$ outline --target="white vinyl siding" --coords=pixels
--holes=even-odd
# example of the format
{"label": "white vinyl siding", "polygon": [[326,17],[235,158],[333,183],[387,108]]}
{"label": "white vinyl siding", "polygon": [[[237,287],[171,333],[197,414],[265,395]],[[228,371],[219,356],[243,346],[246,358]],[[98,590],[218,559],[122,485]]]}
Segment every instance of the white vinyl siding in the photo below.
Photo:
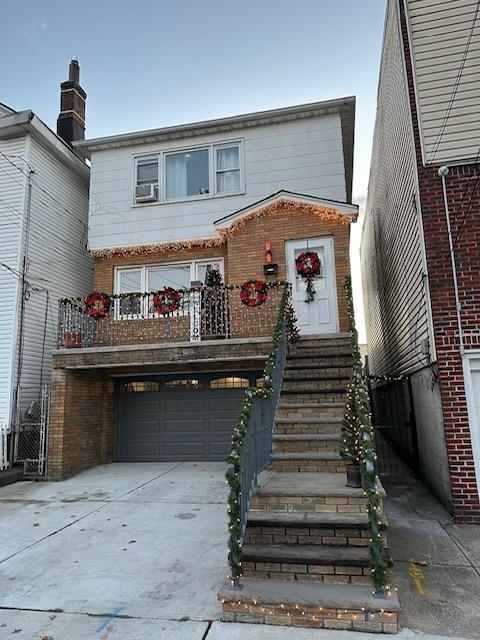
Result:
{"label": "white vinyl siding", "polygon": [[427,283],[424,274],[420,220],[416,196],[418,191],[416,164],[405,67],[403,60],[396,1],[389,1],[378,95],[378,106],[373,145],[371,170],[367,204],[362,239],[361,255],[370,373],[377,375],[397,375],[415,371],[427,363],[421,351],[422,340],[428,338]]}
{"label": "white vinyl siding", "polygon": [[471,34],[478,0],[407,0],[410,42],[415,76],[421,138],[425,164],[474,159],[477,155],[480,145],[480,119],[479,115],[480,75],[477,70],[480,63],[480,13]]}
{"label": "white vinyl siding", "polygon": [[92,262],[87,250],[88,183],[85,178],[77,175],[32,137],[28,158],[29,165],[34,169],[32,192],[28,257],[29,265],[27,275],[29,286],[25,310],[25,331],[21,386],[34,386],[49,382],[51,353],[57,346],[58,298],[84,296],[92,290],[93,282]]}
{"label": "white vinyl siding", "polygon": [[20,262],[24,205],[25,207],[25,182],[21,169],[26,168],[23,163],[17,162],[19,168],[14,167],[2,153],[14,162],[16,157],[25,156],[25,139],[21,138],[16,140],[0,141],[0,261],[0,343],[0,423],[9,421],[13,388],[15,383],[16,360],[17,312],[21,266]]}
{"label": "white vinyl siding", "polygon": [[[179,140],[164,141],[160,150],[157,145],[147,144],[92,152],[92,165],[90,205],[90,244],[92,249],[135,245],[209,237],[215,234],[214,221],[252,204],[282,189],[339,201],[346,201],[346,192],[341,123],[339,114],[330,115],[241,129],[234,133],[242,141],[239,160],[243,174],[240,179],[242,193],[227,192],[224,196],[211,194],[183,201],[154,203],[148,206],[132,204],[135,175],[133,164],[135,158],[151,156],[160,151],[164,154],[190,148],[186,145],[179,149]],[[210,145],[227,148],[232,146],[232,131],[221,134],[196,136],[190,139],[191,148],[200,148]]]}

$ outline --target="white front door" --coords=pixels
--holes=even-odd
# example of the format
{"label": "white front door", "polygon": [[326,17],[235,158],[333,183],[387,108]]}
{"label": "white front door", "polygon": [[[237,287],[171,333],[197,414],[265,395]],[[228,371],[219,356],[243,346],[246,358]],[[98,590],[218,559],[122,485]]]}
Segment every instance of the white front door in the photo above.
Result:
{"label": "white front door", "polygon": [[[286,242],[287,279],[292,284],[292,298],[298,321],[297,325],[301,335],[311,335],[327,333],[334,333],[339,331],[337,298],[333,244],[332,237],[320,237]],[[321,266],[319,275],[313,279],[312,284],[314,289],[313,300],[307,302],[308,296],[306,291],[307,283],[297,272],[295,260],[302,252],[317,252]]]}

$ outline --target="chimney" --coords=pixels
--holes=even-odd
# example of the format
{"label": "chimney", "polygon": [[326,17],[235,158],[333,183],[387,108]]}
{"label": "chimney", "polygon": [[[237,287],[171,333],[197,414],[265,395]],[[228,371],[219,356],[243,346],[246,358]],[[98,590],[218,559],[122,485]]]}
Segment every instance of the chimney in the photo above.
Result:
{"label": "chimney", "polygon": [[71,145],[72,141],[85,139],[85,109],[86,93],[79,84],[80,70],[77,59],[72,59],[69,66],[69,79],[60,85],[61,89],[60,112],[57,121],[57,134],[66,142]]}

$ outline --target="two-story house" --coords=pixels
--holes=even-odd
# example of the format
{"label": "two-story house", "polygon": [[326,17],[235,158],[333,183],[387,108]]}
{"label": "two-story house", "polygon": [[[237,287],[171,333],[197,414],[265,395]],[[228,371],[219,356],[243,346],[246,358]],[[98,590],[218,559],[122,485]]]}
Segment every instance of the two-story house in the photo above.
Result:
{"label": "two-story house", "polygon": [[92,284],[92,264],[87,245],[89,169],[80,155],[71,146],[72,139],[81,137],[84,131],[85,93],[79,84],[79,67],[76,61],[71,62],[69,80],[61,85],[61,110],[56,134],[31,110],[18,112],[0,103],[0,291],[2,302],[0,310],[0,432],[0,468],[8,467],[13,456],[14,461],[33,459],[40,465],[32,471],[41,471],[43,467],[47,398],[43,398],[43,417],[41,390],[50,380],[51,363],[50,355],[57,342],[57,301],[60,296],[81,294]]}
{"label": "two-story house", "polygon": [[480,17],[478,2],[471,0],[454,3],[425,0],[388,0],[378,94],[377,113],[367,207],[361,248],[370,372],[374,377],[374,410],[377,420],[386,427],[401,424],[410,429],[416,423],[416,432],[404,452],[412,458],[418,449],[418,469],[442,501],[459,522],[480,522],[480,280],[480,193],[479,184],[480,122],[478,113]]}
{"label": "two-story house", "polygon": [[[397,632],[399,599],[386,589],[389,558],[382,507],[383,488],[377,480],[371,485],[347,482],[345,462],[340,453],[341,433],[353,363],[351,309],[344,288],[349,269],[349,230],[358,210],[351,200],[354,118],[354,97],[80,142],[74,146],[91,157],[89,240],[94,259],[94,290],[79,298],[60,300],[59,349],[53,354],[52,397],[49,437],[48,478],[61,479],[94,465],[116,461],[224,461],[229,481],[227,543],[230,578],[218,593],[224,619],[325,628],[333,621],[335,628]],[[295,314],[301,341],[287,347],[287,333],[296,334],[289,320]],[[372,597],[372,574],[381,593],[382,599]],[[242,590],[235,588],[241,574]]]}
{"label": "two-story house", "polygon": [[[50,425],[48,476],[58,479],[107,461],[224,460],[244,388],[257,382],[264,365],[280,295],[280,281],[290,281],[301,334],[307,335],[332,334],[349,330],[343,285],[349,270],[349,224],[358,212],[351,203],[355,99],[341,99],[77,142],[74,147],[91,158],[89,243],[94,259],[94,296],[61,303],[60,350],[54,355],[53,396]],[[298,274],[295,261],[305,252],[317,255],[319,262],[311,296],[306,291],[308,282]]]}

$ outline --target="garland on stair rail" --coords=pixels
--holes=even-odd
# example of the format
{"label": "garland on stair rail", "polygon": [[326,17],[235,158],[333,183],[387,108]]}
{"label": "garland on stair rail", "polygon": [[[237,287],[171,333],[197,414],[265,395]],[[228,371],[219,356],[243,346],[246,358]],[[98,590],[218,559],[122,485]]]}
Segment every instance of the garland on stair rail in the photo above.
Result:
{"label": "garland on stair rail", "polygon": [[290,343],[298,341],[299,337],[295,315],[291,300],[291,288],[288,283],[284,283],[284,290],[280,304],[278,316],[273,333],[271,349],[267,358],[263,374],[265,386],[260,388],[250,387],[246,389],[237,422],[234,429],[231,441],[231,451],[227,459],[227,467],[226,480],[230,490],[228,501],[229,532],[228,539],[228,560],[230,568],[230,580],[233,585],[237,585],[242,574],[241,557],[243,530],[241,502],[242,498],[241,477],[241,453],[250,421],[251,408],[255,399],[262,398],[268,399],[273,393],[272,379],[283,334],[286,326],[287,339]]}
{"label": "garland on stair rail", "polygon": [[377,458],[374,442],[374,433],[371,418],[370,402],[367,383],[364,372],[358,342],[358,334],[355,323],[352,289],[351,276],[347,276],[345,280],[345,290],[347,302],[347,308],[352,345],[353,365],[353,375],[347,387],[347,405],[344,417],[342,431],[341,455],[345,459],[360,466],[362,486],[367,499],[367,512],[370,531],[369,548],[371,575],[375,595],[384,595],[390,587],[387,583],[387,569],[389,565],[384,554],[384,542],[381,534],[382,516],[381,498],[377,486],[376,464]]}

